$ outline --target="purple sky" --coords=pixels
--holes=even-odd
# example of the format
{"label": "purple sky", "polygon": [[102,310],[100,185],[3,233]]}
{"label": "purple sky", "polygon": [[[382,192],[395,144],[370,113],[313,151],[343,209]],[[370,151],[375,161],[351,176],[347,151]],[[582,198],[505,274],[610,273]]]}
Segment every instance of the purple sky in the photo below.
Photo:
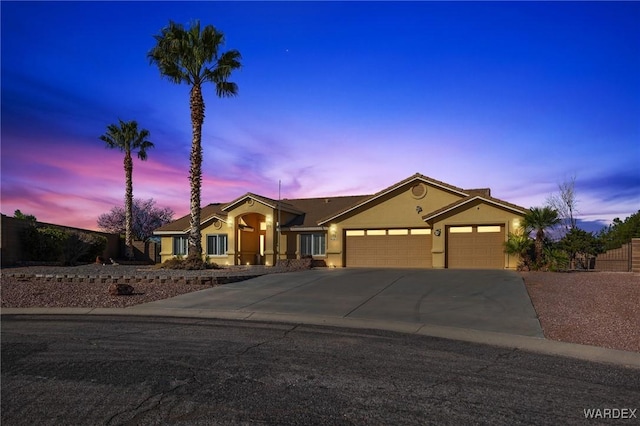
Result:
{"label": "purple sky", "polygon": [[160,206],[172,207],[178,217],[188,213],[189,200],[188,167],[191,136],[187,86],[170,84],[146,58],[156,35],[171,20],[187,25],[196,18],[225,32],[228,47],[240,50],[244,68],[233,77],[239,86],[238,98],[217,99],[212,86],[204,88],[206,116],[203,132],[204,161],[203,204],[230,201],[248,191],[276,198],[280,179],[283,197],[290,198],[374,193],[417,172],[463,188],[491,187],[493,196],[527,207],[542,205],[559,183],[575,176],[582,221],[606,221],[629,216],[640,208],[640,2],[403,2],[292,2],[1,2],[1,99],[1,210],[11,216],[16,208],[46,222],[96,229],[97,216],[124,202],[124,175],[121,152],[106,149],[98,137],[117,119],[134,120],[150,131],[155,146],[146,162],[134,161],[134,197],[154,198]]}

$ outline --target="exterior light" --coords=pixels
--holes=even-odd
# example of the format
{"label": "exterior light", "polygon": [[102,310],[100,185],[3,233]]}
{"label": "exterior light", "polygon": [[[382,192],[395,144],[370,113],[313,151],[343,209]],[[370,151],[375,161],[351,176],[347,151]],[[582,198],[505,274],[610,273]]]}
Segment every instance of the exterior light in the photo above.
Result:
{"label": "exterior light", "polygon": [[437,229],[434,231],[434,235],[436,236],[440,236],[441,234],[441,229]]}

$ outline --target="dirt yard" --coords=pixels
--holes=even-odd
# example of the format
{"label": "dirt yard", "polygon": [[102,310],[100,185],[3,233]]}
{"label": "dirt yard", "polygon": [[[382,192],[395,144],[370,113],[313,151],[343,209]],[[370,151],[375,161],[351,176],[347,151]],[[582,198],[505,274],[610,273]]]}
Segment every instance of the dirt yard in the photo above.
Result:
{"label": "dirt yard", "polygon": [[521,273],[537,314],[545,335],[548,339],[640,352],[640,274],[608,272],[575,272],[569,273],[527,272]]}

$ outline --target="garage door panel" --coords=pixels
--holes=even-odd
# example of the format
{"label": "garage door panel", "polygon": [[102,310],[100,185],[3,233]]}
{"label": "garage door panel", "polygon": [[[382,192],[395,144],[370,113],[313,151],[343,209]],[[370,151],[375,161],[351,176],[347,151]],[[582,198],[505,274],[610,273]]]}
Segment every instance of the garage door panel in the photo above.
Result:
{"label": "garage door panel", "polygon": [[431,252],[431,235],[365,235],[361,236],[346,236],[346,265],[354,267],[432,267]]}
{"label": "garage door panel", "polygon": [[482,226],[461,227],[450,227],[447,236],[447,268],[470,269],[504,269],[504,261],[503,245],[504,237],[504,225]]}

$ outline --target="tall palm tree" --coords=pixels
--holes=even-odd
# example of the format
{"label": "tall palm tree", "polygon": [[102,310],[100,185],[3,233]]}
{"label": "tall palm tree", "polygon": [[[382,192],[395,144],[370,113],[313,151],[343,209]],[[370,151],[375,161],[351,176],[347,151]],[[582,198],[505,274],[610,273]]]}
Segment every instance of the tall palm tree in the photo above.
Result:
{"label": "tall palm tree", "polygon": [[217,97],[230,97],[238,94],[237,84],[229,81],[232,71],[239,69],[241,56],[237,50],[219,51],[224,43],[224,35],[210,24],[201,29],[200,22],[196,20],[189,29],[170,21],[168,26],[162,29],[160,34],[154,36],[157,43],[148,54],[151,63],[157,65],[162,76],[177,84],[185,83],[191,86],[190,95],[190,110],[192,129],[192,144],[190,158],[190,184],[191,188],[190,207],[190,228],[188,257],[202,259],[200,219],[202,168],[202,153],[201,136],[205,107],[201,84],[209,82],[215,84]]}
{"label": "tall palm tree", "polygon": [[527,235],[532,232],[535,232],[535,250],[536,262],[541,262],[543,255],[543,248],[545,233],[546,230],[555,226],[561,222],[557,211],[547,206],[543,207],[544,208],[534,207],[529,209],[523,218],[522,225]]}
{"label": "tall palm tree", "polygon": [[143,129],[138,130],[138,125],[136,121],[125,122],[119,119],[119,125],[113,124],[107,126],[107,132],[99,138],[105,142],[107,148],[118,149],[125,154],[124,159],[124,167],[126,180],[125,203],[125,234],[126,256],[129,260],[134,258],[132,230],[133,218],[132,210],[133,200],[132,175],[133,169],[132,152],[137,151],[138,158],[143,161],[147,159],[147,150],[154,147],[153,143],[147,140],[150,134],[149,130]]}

